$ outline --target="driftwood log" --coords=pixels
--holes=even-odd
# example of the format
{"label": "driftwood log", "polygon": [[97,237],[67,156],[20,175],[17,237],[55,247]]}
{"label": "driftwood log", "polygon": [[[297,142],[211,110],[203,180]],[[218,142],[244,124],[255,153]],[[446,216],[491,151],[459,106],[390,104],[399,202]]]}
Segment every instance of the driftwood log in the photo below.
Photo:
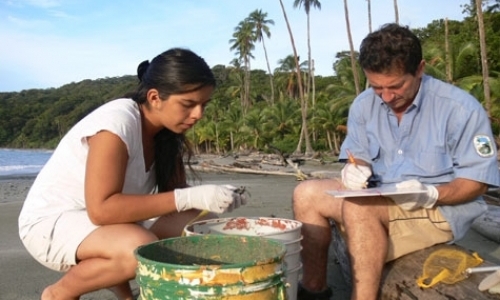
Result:
{"label": "driftwood log", "polygon": [[[483,299],[500,299],[500,294],[492,294],[486,291],[482,292],[478,290],[479,283],[490,273],[473,273],[467,278],[461,281],[451,285],[439,283],[432,287],[424,289],[417,286],[417,280],[422,274],[424,263],[431,253],[443,247],[449,247],[469,251],[457,245],[437,245],[407,255],[387,264],[385,266],[380,288],[378,299],[386,300],[414,300],[418,299],[429,300],[472,299],[476,300]],[[342,288],[348,293],[344,293],[343,297],[334,297],[331,299],[340,300],[348,300],[351,287],[351,274],[348,257],[346,253],[347,249],[335,226],[332,226],[332,242],[330,249],[333,253],[330,258],[334,257],[336,265],[338,264],[337,274],[331,274],[331,264],[329,264],[329,285],[334,286],[331,280],[332,276],[343,276],[344,282],[347,286]],[[490,266],[494,266],[495,264],[485,260],[479,267]]]}
{"label": "driftwood log", "polygon": [[217,163],[212,160],[206,160],[199,162],[191,163],[191,168],[196,171],[206,172],[237,173],[263,175],[293,176],[299,181],[310,179],[331,178],[337,176],[339,172],[337,172],[331,168],[327,168],[324,170],[317,170],[313,169],[305,172],[301,167],[302,161],[313,159],[301,159],[285,158],[274,155],[268,155],[266,156],[256,157],[236,158],[234,162]]}
{"label": "driftwood log", "polygon": [[289,172],[278,170],[268,170],[260,169],[257,167],[244,167],[240,164],[232,165],[219,165],[208,162],[204,162],[197,165],[193,165],[192,168],[197,171],[212,172],[218,172],[241,173],[249,174],[270,175],[277,175],[294,176],[298,175],[294,172]]}
{"label": "driftwood log", "polygon": [[[387,264],[385,268],[381,286],[380,295],[380,299],[423,299],[427,300],[456,299],[472,299],[476,300],[483,299],[500,299],[500,295],[496,294],[492,294],[487,291],[482,292],[478,290],[479,283],[490,273],[473,273],[467,278],[454,284],[448,284],[440,283],[430,288],[424,289],[417,286],[416,281],[418,277],[422,275],[423,264],[430,254],[442,247],[448,247],[466,250],[457,245],[437,245],[405,256]],[[493,263],[486,261],[479,266],[493,266]]]}

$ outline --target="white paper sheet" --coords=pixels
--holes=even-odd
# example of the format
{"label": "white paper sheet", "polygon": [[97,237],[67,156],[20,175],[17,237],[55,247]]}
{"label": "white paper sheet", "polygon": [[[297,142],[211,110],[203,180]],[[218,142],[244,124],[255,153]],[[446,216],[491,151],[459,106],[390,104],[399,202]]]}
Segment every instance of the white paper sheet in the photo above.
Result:
{"label": "white paper sheet", "polygon": [[407,194],[426,193],[425,187],[417,188],[411,188],[399,189],[395,187],[395,184],[391,184],[389,185],[385,185],[381,187],[370,188],[358,190],[328,190],[326,193],[335,197],[343,198],[354,197],[362,197],[379,196],[402,195]]}

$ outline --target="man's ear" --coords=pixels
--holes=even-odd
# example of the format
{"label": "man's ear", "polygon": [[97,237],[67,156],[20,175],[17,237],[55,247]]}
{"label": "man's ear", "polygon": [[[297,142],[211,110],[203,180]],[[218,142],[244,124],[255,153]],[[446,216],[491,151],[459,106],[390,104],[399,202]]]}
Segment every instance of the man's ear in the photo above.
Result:
{"label": "man's ear", "polygon": [[159,93],[157,89],[149,89],[147,93],[147,100],[151,108],[158,109],[161,107],[161,103],[162,101],[160,97]]}
{"label": "man's ear", "polygon": [[426,66],[425,60],[422,60],[419,65],[417,71],[416,77],[420,78],[421,77],[423,76],[425,69],[425,64]]}

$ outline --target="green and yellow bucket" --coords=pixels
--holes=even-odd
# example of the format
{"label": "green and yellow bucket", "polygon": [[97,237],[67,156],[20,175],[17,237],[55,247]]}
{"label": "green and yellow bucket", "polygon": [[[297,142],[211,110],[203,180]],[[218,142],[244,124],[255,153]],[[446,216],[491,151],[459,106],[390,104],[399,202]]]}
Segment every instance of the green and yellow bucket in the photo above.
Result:
{"label": "green and yellow bucket", "polygon": [[140,300],[173,299],[179,300],[190,299],[216,299],[247,300],[251,299],[268,300],[286,300],[286,289],[283,281],[284,267],[283,260],[286,249],[282,243],[262,237],[231,235],[200,235],[166,239],[142,246],[135,250],[135,254],[138,261],[136,280],[140,288]]}

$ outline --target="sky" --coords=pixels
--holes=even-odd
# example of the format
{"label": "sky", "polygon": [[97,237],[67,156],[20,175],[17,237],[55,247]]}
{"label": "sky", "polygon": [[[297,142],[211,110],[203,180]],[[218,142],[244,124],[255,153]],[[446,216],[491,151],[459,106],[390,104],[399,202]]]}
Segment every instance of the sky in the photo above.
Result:
{"label": "sky", "polygon": [[[237,54],[229,48],[235,27],[257,8],[263,11],[276,24],[270,25],[271,37],[265,40],[271,71],[279,66],[278,61],[294,53],[279,0],[0,0],[0,92],[11,92],[32,89],[56,88],[69,83],[90,79],[135,75],[139,62],[150,60],[165,50],[175,47],[189,48],[205,59],[210,66],[221,65],[229,66]],[[310,13],[311,45],[311,55],[315,62],[315,75],[334,76],[332,67],[336,53],[349,50],[343,0],[320,0],[321,10],[313,8]],[[399,23],[414,28],[422,28],[433,21],[446,18],[459,21],[464,20],[463,7],[470,0],[398,0]],[[293,8],[293,0],[282,0],[290,23],[298,54],[302,60],[307,60],[307,18],[303,7]],[[361,40],[369,33],[367,0],[347,0],[354,49],[358,50]],[[372,29],[376,30],[383,24],[395,21],[394,0],[376,0],[371,2]],[[262,43],[256,43],[250,69],[267,69]]]}

